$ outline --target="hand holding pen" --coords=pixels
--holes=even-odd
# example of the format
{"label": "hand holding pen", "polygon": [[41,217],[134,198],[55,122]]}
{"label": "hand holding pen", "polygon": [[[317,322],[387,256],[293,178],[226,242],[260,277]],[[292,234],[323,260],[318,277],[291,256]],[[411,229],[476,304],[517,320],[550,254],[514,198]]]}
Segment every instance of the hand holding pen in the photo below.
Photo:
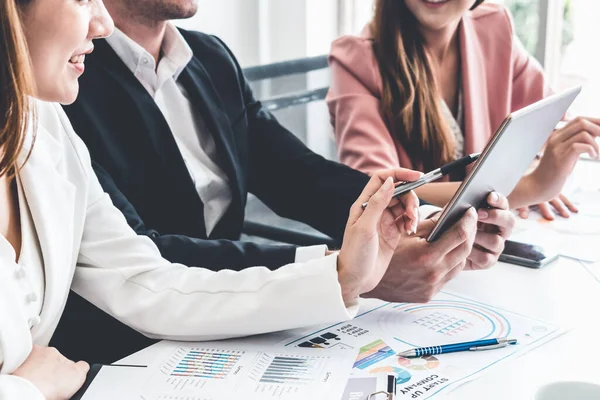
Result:
{"label": "hand holding pen", "polygon": [[[439,179],[444,176],[448,175],[452,172],[465,167],[478,159],[481,153],[474,153],[449,163],[428,173],[423,175],[417,180],[409,182],[402,182],[397,185],[394,191],[394,197],[398,196]],[[362,205],[364,209],[368,203],[364,203]]]}
{"label": "hand holding pen", "polygon": [[[405,231],[409,234],[416,233],[419,220],[419,200],[415,193],[410,191],[405,193],[401,196],[395,195],[391,197],[388,207],[388,209],[396,220],[401,220]],[[392,178],[394,182],[404,182],[408,176],[410,180],[418,180],[422,173],[420,172],[403,168],[376,171],[371,178],[377,177],[382,183],[388,178]],[[366,202],[362,201],[358,204],[364,210],[371,200],[370,199]]]}

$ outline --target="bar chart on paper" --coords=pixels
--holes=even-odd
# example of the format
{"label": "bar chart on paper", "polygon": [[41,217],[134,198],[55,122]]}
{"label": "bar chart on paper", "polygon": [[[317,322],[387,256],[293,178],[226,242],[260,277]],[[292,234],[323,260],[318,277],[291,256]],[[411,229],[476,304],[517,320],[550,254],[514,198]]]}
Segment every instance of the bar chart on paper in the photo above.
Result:
{"label": "bar chart on paper", "polygon": [[191,349],[178,348],[174,353],[163,365],[160,372],[166,377],[166,383],[170,385],[174,391],[184,391],[188,389],[201,388],[213,381],[226,380],[232,373],[234,368],[244,354],[244,351],[235,351],[225,352],[213,349],[205,348],[189,348]]}
{"label": "bar chart on paper", "polygon": [[173,349],[160,365],[154,367],[155,371],[146,386],[144,398],[150,400],[212,400],[230,398],[243,395],[243,399],[272,399],[289,400],[304,399],[330,393],[333,398],[341,395],[350,372],[355,353],[351,351],[336,354],[316,354],[310,350],[286,351],[279,347],[271,351],[261,350],[206,346],[173,345]]}

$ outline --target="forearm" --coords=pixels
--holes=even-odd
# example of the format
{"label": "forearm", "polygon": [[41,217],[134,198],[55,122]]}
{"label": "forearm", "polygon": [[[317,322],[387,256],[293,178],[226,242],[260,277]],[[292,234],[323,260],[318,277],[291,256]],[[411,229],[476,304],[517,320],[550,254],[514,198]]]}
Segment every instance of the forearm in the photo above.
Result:
{"label": "forearm", "polygon": [[543,191],[537,189],[536,181],[532,173],[527,175],[523,176],[511,193],[507,197],[510,209],[515,209],[528,206],[534,204],[539,204],[550,199],[545,198]]}
{"label": "forearm", "polygon": [[462,182],[435,182],[419,187],[421,188],[414,189],[419,198],[435,206],[442,207],[446,205],[450,200]]}
{"label": "forearm", "polygon": [[253,266],[264,266],[272,270],[294,262],[297,246],[287,245],[270,245],[258,244],[250,242],[223,240],[204,240],[181,235],[149,235],[160,251],[162,256],[171,262],[183,264],[189,266],[200,266],[215,271],[229,269],[238,271]]}
{"label": "forearm", "polygon": [[230,271],[211,272],[201,268],[188,268],[176,265],[169,265],[154,258],[151,251],[140,253],[137,262],[141,267],[128,266],[111,256],[113,268],[99,267],[109,263],[102,259],[81,261],[74,278],[73,289],[101,309],[149,337],[178,340],[209,340],[250,335],[348,319],[353,317],[355,310],[348,309],[350,299],[346,296],[345,285],[338,273],[335,255],[303,263],[291,264],[273,271],[257,267],[238,272]]}

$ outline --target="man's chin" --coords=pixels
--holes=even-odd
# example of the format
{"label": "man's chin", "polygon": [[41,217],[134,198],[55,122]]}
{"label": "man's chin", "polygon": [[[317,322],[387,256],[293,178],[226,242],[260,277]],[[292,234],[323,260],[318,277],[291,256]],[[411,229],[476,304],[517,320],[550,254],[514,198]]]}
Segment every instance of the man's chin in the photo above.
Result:
{"label": "man's chin", "polygon": [[180,4],[178,1],[177,4],[165,4],[165,20],[188,19],[196,15],[198,9],[198,5],[196,0],[192,0],[185,2],[188,4]]}

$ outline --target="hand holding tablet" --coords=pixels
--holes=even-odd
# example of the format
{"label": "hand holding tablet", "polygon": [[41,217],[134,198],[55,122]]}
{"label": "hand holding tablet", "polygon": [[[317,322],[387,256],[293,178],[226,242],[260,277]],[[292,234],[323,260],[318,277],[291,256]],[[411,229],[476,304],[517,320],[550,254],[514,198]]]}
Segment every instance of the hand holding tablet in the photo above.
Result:
{"label": "hand holding tablet", "polygon": [[508,115],[487,145],[480,158],[443,211],[438,221],[426,239],[431,242],[435,240],[450,226],[459,219],[468,208],[472,207],[479,208],[486,204],[485,199],[490,192],[495,191],[506,196],[514,189],[532,161],[551,135],[555,127],[579,93],[582,88],[578,87],[553,95]]}

